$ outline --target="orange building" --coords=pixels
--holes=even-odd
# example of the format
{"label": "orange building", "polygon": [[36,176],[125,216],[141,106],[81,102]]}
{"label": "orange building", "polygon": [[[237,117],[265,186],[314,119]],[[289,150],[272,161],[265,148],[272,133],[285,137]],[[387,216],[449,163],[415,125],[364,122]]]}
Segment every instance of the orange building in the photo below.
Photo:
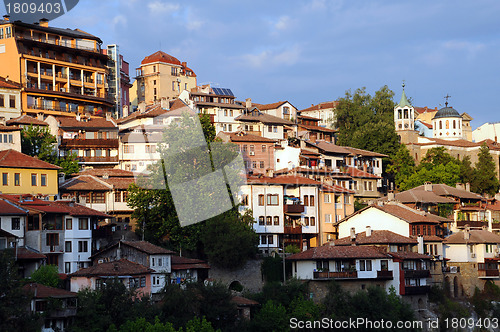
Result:
{"label": "orange building", "polygon": [[4,20],[0,20],[0,75],[21,84],[21,106],[23,113],[51,115],[73,115],[77,113],[89,113],[97,115],[102,114],[110,110],[114,105],[106,90],[108,56],[101,52],[102,41],[97,37],[77,29],[73,30],[49,27],[47,20],[41,20],[39,24],[30,24],[17,21],[13,22],[9,20],[8,16],[4,16]]}

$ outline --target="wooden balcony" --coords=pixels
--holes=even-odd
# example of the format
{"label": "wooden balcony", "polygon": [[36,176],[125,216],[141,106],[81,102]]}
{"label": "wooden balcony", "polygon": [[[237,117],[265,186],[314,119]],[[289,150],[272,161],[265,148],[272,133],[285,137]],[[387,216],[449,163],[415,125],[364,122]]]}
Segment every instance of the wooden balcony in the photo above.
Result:
{"label": "wooden balcony", "polygon": [[478,270],[478,277],[481,278],[499,278],[500,276],[500,271],[497,269],[486,269],[482,270]]}
{"label": "wooden balcony", "polygon": [[302,226],[299,225],[294,227],[292,226],[286,226],[285,224],[284,229],[284,234],[302,234]]}
{"label": "wooden balcony", "polygon": [[69,149],[76,148],[83,149],[88,148],[92,149],[93,148],[103,149],[105,148],[118,149],[119,143],[118,138],[102,139],[80,139],[61,139],[60,148],[63,149]]}
{"label": "wooden balcony", "polygon": [[458,222],[457,220],[457,227],[459,228],[463,228],[467,225],[472,228],[481,228],[484,226],[488,227],[488,222],[486,221],[463,221],[459,220]]}
{"label": "wooden balcony", "polygon": [[407,278],[417,279],[418,278],[431,278],[431,275],[430,270],[404,270],[404,277]]}
{"label": "wooden balcony", "polygon": [[298,204],[284,204],[284,213],[287,214],[298,214],[303,213],[305,209],[304,205]]}
{"label": "wooden balcony", "polygon": [[315,271],[317,272],[313,272],[313,275],[314,279],[354,279],[358,278],[357,271],[332,272],[327,271],[325,272],[319,272]]}
{"label": "wooden balcony", "polygon": [[79,162],[80,163],[116,163],[116,165],[119,161],[117,156],[113,157],[77,157],[77,159]]}
{"label": "wooden balcony", "polygon": [[429,293],[430,289],[430,286],[405,286],[405,291],[404,295],[421,295]]}

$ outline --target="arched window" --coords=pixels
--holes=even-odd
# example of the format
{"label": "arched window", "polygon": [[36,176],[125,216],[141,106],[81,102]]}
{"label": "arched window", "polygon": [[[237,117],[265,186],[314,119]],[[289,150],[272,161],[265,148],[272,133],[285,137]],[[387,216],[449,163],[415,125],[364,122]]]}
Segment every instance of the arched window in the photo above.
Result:
{"label": "arched window", "polygon": [[442,122],[440,119],[439,124],[439,129],[443,129],[442,126]]}
{"label": "arched window", "polygon": [[398,119],[402,119],[402,110],[400,109],[398,109]]}
{"label": "arched window", "polygon": [[404,119],[408,119],[408,110],[406,109],[404,109]]}
{"label": "arched window", "polygon": [[453,129],[456,129],[456,122],[457,121],[453,120]]}
{"label": "arched window", "polygon": [[446,129],[449,129],[449,120],[446,120]]}

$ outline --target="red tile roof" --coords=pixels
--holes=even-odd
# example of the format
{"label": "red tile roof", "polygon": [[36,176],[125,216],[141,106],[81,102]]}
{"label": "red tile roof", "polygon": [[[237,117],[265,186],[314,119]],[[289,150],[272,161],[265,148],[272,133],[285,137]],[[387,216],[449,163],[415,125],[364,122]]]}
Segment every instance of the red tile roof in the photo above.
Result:
{"label": "red tile roof", "polygon": [[266,124],[294,125],[294,123],[288,120],[283,119],[275,116],[257,111],[252,111],[252,112],[240,115],[239,116],[235,118],[235,120],[245,122],[260,122]]}
{"label": "red tile roof", "polygon": [[286,101],[278,101],[278,102],[267,104],[255,104],[254,102],[254,106],[257,106],[258,109],[263,111],[268,110],[273,110],[278,108],[282,105],[288,102]]}
{"label": "red tile roof", "polygon": [[372,230],[371,236],[366,236],[366,232],[357,233],[355,241],[352,241],[351,237],[346,237],[334,240],[335,245],[351,245],[354,243],[358,245],[364,245],[387,244],[418,244],[417,240],[407,237],[398,234],[388,230]]}
{"label": "red tile roof", "polygon": [[298,124],[298,126],[307,130],[324,132],[333,133],[337,132],[336,130],[324,127],[319,126],[302,124]]}
{"label": "red tile roof", "polygon": [[[395,193],[395,200],[404,203],[428,203],[432,204],[445,203],[450,203],[452,204],[457,203],[452,199],[447,198],[439,195],[431,191],[427,191],[422,188],[417,187],[400,193]],[[378,200],[382,201],[388,201],[388,197],[386,196]]]}
{"label": "red tile roof", "polygon": [[231,302],[235,303],[238,306],[255,306],[259,305],[259,302],[243,297],[239,296],[234,296],[231,300]]}
{"label": "red tile roof", "polygon": [[3,132],[10,132],[17,131],[21,130],[21,128],[17,126],[9,125],[10,126],[0,125],[0,131]]}
{"label": "red tile roof", "polygon": [[76,298],[78,293],[68,291],[63,289],[46,286],[38,283],[29,283],[25,285],[22,288],[32,294],[34,298],[38,299],[53,298]]}
{"label": "red tile roof", "polygon": [[249,134],[245,132],[239,131],[241,132],[223,132],[223,134],[229,136],[231,142],[254,142],[271,143],[275,143],[275,140],[255,135]]}
{"label": "red tile roof", "polygon": [[430,214],[425,212],[412,209],[403,205],[388,204],[381,206],[375,205],[371,206],[390,214],[406,221],[410,223],[429,223],[436,224],[440,223],[434,216]]}
{"label": "red tile roof", "polygon": [[1,199],[0,200],[0,215],[26,215],[27,213],[26,211],[21,208],[16,206],[12,203],[8,201]]}
{"label": "red tile roof", "polygon": [[470,243],[479,244],[483,243],[496,244],[500,244],[500,236],[486,230],[470,230],[470,236],[468,240],[465,240],[464,235],[464,231],[460,231],[453,234],[446,238],[444,242],[446,244],[463,244]]}
{"label": "red tile roof", "polygon": [[320,103],[316,105],[312,105],[311,107],[298,111],[301,113],[304,112],[322,110],[320,109],[324,109],[337,108],[335,107],[339,104],[338,103],[337,101],[332,101],[330,102],[326,102]]}
{"label": "red tile roof", "polygon": [[20,84],[2,77],[0,77],[0,88],[13,89],[20,89],[21,87],[21,85]]}
{"label": "red tile roof", "polygon": [[414,143],[409,143],[406,145],[429,146],[452,146],[468,148],[480,148],[483,143],[487,143],[486,144],[490,150],[496,150],[496,151],[500,150],[500,144],[492,140],[488,139],[478,142],[472,142],[465,140],[461,139],[455,140],[447,140],[435,138],[426,138],[430,142]]}
{"label": "red tile roof", "polygon": [[5,168],[17,168],[40,169],[49,169],[58,170],[62,167],[57,166],[27,155],[12,149],[0,151],[0,167]]}
{"label": "red tile roof", "polygon": [[113,189],[112,185],[105,182],[107,181],[102,180],[90,175],[82,175],[75,177],[68,180],[59,186],[60,190],[71,191],[79,190],[90,191],[94,190],[99,191],[108,191]]}
{"label": "red tile roof", "polygon": [[424,259],[428,260],[432,259],[432,257],[428,255],[422,254],[415,252],[411,252],[403,251],[401,252],[388,252],[387,254],[395,258],[395,259],[406,260],[417,260]]}
{"label": "red tile roof", "polygon": [[81,116],[82,121],[78,121],[75,117],[57,117],[56,119],[58,120],[60,128],[65,129],[75,128],[78,129],[119,129],[113,119],[108,120],[102,117],[92,117],[88,120],[85,116]]}
{"label": "red tile roof", "polygon": [[344,148],[351,152],[352,155],[357,155],[371,157],[379,157],[381,158],[388,157],[388,155],[382,154],[376,152],[360,149],[352,147],[345,146]]}
{"label": "red tile roof", "polygon": [[48,126],[48,125],[45,121],[39,120],[35,118],[25,114],[17,118],[11,119],[6,122],[9,125],[29,125],[44,126]]}
{"label": "red tile roof", "polygon": [[18,247],[17,250],[17,259],[20,260],[35,260],[46,259],[46,255],[43,254],[32,249],[24,247]]}
{"label": "red tile roof", "polygon": [[[450,196],[459,198],[468,199],[482,200],[484,199],[481,195],[465,190],[443,184],[430,184],[433,193],[437,195],[447,197],[445,196]],[[425,185],[422,185],[409,190],[411,191],[416,190],[425,190]]]}
{"label": "red tile roof", "polygon": [[168,64],[181,65],[181,62],[176,58],[162,51],[158,51],[146,57],[141,61],[142,66],[143,65],[155,62],[163,62]]}
{"label": "red tile roof", "polygon": [[373,246],[340,246],[324,245],[324,246],[312,248],[308,250],[298,253],[286,258],[289,260],[306,260],[329,259],[335,260],[363,258],[387,258],[388,256],[377,248]]}
{"label": "red tile roof", "polygon": [[134,248],[138,250],[146,253],[151,255],[154,254],[175,254],[175,252],[153,244],[149,242],[145,241],[121,241],[123,244]]}
{"label": "red tile roof", "polygon": [[344,148],[346,147],[339,146],[333,143],[322,141],[316,141],[315,143],[307,141],[306,142],[306,143],[323,151],[329,153],[339,154],[348,155],[352,153],[348,150]]}
{"label": "red tile roof", "polygon": [[208,269],[211,267],[204,261],[199,259],[195,259],[177,256],[171,256],[172,264],[172,270],[176,270],[197,269]]}
{"label": "red tile roof", "polygon": [[106,262],[99,264],[83,269],[77,271],[69,275],[71,278],[76,277],[111,276],[129,276],[138,275],[149,274],[155,271],[143,265],[130,261],[126,259],[121,259],[117,261]]}
{"label": "red tile roof", "polygon": [[107,176],[108,178],[117,177],[134,177],[134,173],[130,171],[113,168],[94,168],[90,169],[91,168],[83,170],[79,173],[75,174],[72,175],[90,175],[98,177],[103,177]]}

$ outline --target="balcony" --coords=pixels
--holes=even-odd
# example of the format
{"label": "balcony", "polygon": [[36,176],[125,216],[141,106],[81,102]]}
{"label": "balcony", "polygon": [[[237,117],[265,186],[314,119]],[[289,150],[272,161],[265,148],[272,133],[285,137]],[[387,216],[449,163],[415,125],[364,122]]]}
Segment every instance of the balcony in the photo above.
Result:
{"label": "balcony", "polygon": [[74,148],[77,149],[94,148],[101,149],[105,148],[118,149],[119,144],[117,139],[109,138],[111,139],[62,139],[60,145],[60,149],[70,149]]}
{"label": "balcony", "polygon": [[325,272],[319,272],[315,271],[317,272],[313,272],[313,278],[316,279],[354,279],[358,278],[357,271],[332,272],[327,271]]}
{"label": "balcony", "polygon": [[497,278],[500,276],[500,272],[498,268],[498,265],[495,261],[494,263],[479,263],[478,266],[478,277],[481,278]]}
{"label": "balcony", "polygon": [[431,275],[430,270],[404,270],[404,277],[407,278],[417,279],[418,278],[431,278]]}
{"label": "balcony", "polygon": [[457,226],[458,228],[462,228],[466,226],[464,225],[469,225],[469,227],[474,228],[481,228],[484,226],[488,226],[488,222],[486,221],[464,221],[461,220],[457,221]]}
{"label": "balcony", "polygon": [[430,289],[430,286],[405,286],[405,291],[404,295],[423,295],[429,293]]}
{"label": "balcony", "polygon": [[49,316],[51,318],[58,318],[71,317],[76,316],[77,310],[76,308],[65,308],[58,310],[50,311]]}
{"label": "balcony", "polygon": [[391,270],[379,270],[381,271],[377,271],[377,279],[393,279],[393,271]]}
{"label": "balcony", "polygon": [[[97,95],[89,94],[82,94],[80,90],[70,90],[73,92],[57,91],[51,90],[43,88],[39,88],[37,84],[27,83],[29,84],[24,84],[25,90],[27,92],[33,92],[37,93],[41,92],[52,95],[71,98],[82,98],[98,102],[111,104],[114,102],[112,97],[109,96],[104,93],[97,93]],[[77,81],[76,82],[81,85],[81,82]]]}
{"label": "balcony", "polygon": [[16,36],[16,39],[21,40],[31,41],[39,43],[49,44],[64,47],[87,51],[100,54],[100,48],[98,47],[89,47],[78,45],[75,47],[70,44],[66,43],[61,43],[59,39],[52,40],[50,39],[37,39],[29,36],[23,35],[25,36]]}
{"label": "balcony", "polygon": [[297,204],[284,204],[284,213],[287,214],[299,214],[303,213],[305,209],[304,206],[305,205]]}
{"label": "balcony", "polygon": [[286,226],[285,224],[284,229],[284,234],[302,234],[302,226],[299,225],[294,227],[295,226]]}
{"label": "balcony", "polygon": [[106,156],[108,157],[76,157],[80,164],[81,163],[116,163],[117,165],[118,161],[118,156],[112,157]]}

